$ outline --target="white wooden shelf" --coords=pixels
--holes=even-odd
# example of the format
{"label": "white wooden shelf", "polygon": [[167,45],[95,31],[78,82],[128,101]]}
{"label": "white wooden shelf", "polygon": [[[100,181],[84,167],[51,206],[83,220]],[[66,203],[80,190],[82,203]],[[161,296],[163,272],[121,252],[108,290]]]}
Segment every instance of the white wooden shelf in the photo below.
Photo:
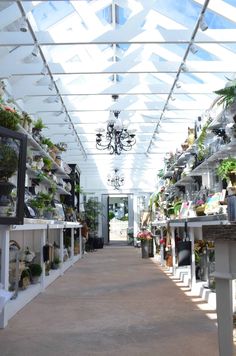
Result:
{"label": "white wooden shelf", "polygon": [[[76,222],[72,222],[36,219],[24,219],[24,225],[20,225],[0,226],[1,251],[2,250],[1,256],[2,276],[1,281],[5,290],[8,290],[9,284],[9,242],[12,238],[17,241],[19,237],[26,235],[38,242],[39,250],[35,250],[40,253],[40,258],[43,271],[40,283],[28,286],[26,290],[19,290],[17,298],[9,301],[5,306],[0,314],[0,328],[4,328],[12,317],[27,304],[60,276],[65,273],[68,268],[69,268],[81,258],[81,253],[75,256],[73,255],[74,247],[74,229],[79,228],[80,229],[82,225]],[[68,260],[61,264],[60,268],[56,270],[50,270],[48,276],[45,275],[45,265],[43,262],[43,247],[46,243],[46,237],[48,232],[53,232],[50,236],[54,238],[54,235],[60,239],[60,259],[63,260],[64,247],[63,240],[63,228],[71,229],[71,245],[72,255]],[[80,251],[82,251],[82,245],[81,230],[80,233]],[[33,231],[32,237],[28,232]]]}

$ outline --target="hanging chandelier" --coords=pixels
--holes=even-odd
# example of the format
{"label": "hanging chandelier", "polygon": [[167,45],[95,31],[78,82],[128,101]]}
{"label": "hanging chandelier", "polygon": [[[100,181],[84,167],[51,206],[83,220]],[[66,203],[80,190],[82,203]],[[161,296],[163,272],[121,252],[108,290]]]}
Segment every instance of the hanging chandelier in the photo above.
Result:
{"label": "hanging chandelier", "polygon": [[117,174],[119,170],[116,168],[115,167],[113,175],[108,175],[107,183],[111,186],[113,186],[115,190],[119,190],[120,188],[124,183],[124,177],[120,176]]}
{"label": "hanging chandelier", "polygon": [[131,151],[132,147],[136,142],[135,137],[133,130],[128,130],[128,128],[123,124],[119,118],[120,111],[110,111],[110,118],[108,121],[107,126],[106,133],[102,133],[105,129],[98,129],[98,133],[96,135],[96,148],[99,150],[108,150],[110,154],[115,154],[120,155],[122,151]]}

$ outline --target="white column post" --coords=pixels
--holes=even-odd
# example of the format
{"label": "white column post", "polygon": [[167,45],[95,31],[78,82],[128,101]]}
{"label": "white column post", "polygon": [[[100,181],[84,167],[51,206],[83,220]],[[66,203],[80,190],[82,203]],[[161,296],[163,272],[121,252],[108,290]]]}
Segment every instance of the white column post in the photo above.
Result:
{"label": "white column post", "polygon": [[45,264],[43,258],[43,248],[46,244],[46,231],[45,229],[41,231],[40,242],[40,252],[41,250],[40,257],[40,263],[42,267],[42,271],[41,284],[42,289],[45,289]]}
{"label": "white column post", "polygon": [[[164,244],[160,244],[160,260],[162,267],[164,264]],[[163,231],[164,227],[161,226],[160,228],[160,232],[161,240],[163,239],[164,235],[163,236]]]}
{"label": "white column post", "polygon": [[196,271],[195,260],[194,243],[194,228],[190,227],[189,230],[189,235],[191,243],[191,282],[190,280],[191,285],[191,289],[193,289],[196,284]]}
{"label": "white column post", "polygon": [[61,263],[60,270],[60,274],[63,275],[63,267],[64,255],[64,251],[63,236],[63,229],[62,227],[59,231],[60,235],[59,234],[60,244],[60,259]]}
{"label": "white column post", "polygon": [[[0,230],[0,237],[2,242],[1,263],[1,282],[5,290],[8,291],[9,287],[9,246],[10,234],[8,228],[8,226],[4,227],[6,228]],[[5,312],[5,308],[4,307],[2,311],[0,314],[0,328],[5,328],[8,322],[7,316]]]}
{"label": "white column post", "polygon": [[174,276],[176,272],[176,252],[175,247],[176,249],[175,242],[175,227],[170,227],[171,235],[171,240],[172,256],[173,268],[172,272]]}
{"label": "white column post", "polygon": [[8,291],[9,287],[9,247],[10,235],[9,231],[6,226],[6,229],[2,230],[0,230],[0,234],[2,242],[2,246],[1,263],[1,283],[3,284],[3,288]]}
{"label": "white column post", "polygon": [[74,228],[71,228],[71,258],[73,261],[74,257]]}
{"label": "white column post", "polygon": [[82,239],[81,230],[81,226],[79,229],[79,242],[80,250],[79,248],[80,254],[79,252],[79,257],[82,258],[83,251],[82,250]]}
{"label": "white column post", "polygon": [[232,253],[235,249],[233,245],[236,241],[222,240],[215,240],[215,249],[216,271],[212,274],[215,276],[216,286],[217,312],[218,328],[219,352],[220,356],[233,356],[233,319],[232,296],[232,285],[231,262],[231,258],[235,259]]}

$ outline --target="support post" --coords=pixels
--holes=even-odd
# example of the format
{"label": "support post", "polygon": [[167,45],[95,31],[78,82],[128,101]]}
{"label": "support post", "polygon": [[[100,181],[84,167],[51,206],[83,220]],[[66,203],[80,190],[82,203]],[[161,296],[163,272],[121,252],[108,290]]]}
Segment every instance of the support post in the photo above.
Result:
{"label": "support post", "polygon": [[190,280],[191,286],[191,290],[196,284],[196,269],[195,260],[194,243],[194,228],[190,227],[189,230],[189,235],[191,243],[191,282]]}
{"label": "support post", "polygon": [[[2,242],[1,261],[1,267],[2,265],[1,272],[1,284],[3,285],[3,289],[7,291],[8,291],[9,287],[9,247],[10,235],[8,227],[6,226],[5,228],[0,230],[0,237]],[[8,322],[7,317],[5,310],[5,308],[4,307],[2,311],[0,314],[0,328],[4,328],[6,327]]]}
{"label": "support post", "polygon": [[173,267],[172,272],[174,276],[176,273],[176,254],[175,237],[175,227],[170,227],[171,235],[171,241],[172,257]]}

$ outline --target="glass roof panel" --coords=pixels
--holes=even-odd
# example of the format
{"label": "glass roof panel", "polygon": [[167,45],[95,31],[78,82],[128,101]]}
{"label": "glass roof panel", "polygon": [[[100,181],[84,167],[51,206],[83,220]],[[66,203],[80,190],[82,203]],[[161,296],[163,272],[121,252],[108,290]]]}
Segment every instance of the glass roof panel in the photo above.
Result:
{"label": "glass roof panel", "polygon": [[194,26],[195,22],[197,19],[201,10],[201,7],[193,1],[191,0],[180,0],[182,1],[169,0],[161,1],[163,0],[158,0],[155,6],[154,7],[156,11],[160,13],[165,15],[171,19],[181,24],[185,27],[190,28]]}
{"label": "glass roof panel", "polygon": [[73,6],[70,3],[70,1],[47,1],[41,3],[32,10],[32,13],[34,17],[37,24],[39,30],[45,30],[73,12],[74,10]]}
{"label": "glass roof panel", "polygon": [[[210,10],[207,10],[205,14],[205,20],[207,24],[209,29],[235,29],[236,27],[236,23],[229,20],[224,17],[221,16]],[[236,21],[236,19],[234,20]]]}

